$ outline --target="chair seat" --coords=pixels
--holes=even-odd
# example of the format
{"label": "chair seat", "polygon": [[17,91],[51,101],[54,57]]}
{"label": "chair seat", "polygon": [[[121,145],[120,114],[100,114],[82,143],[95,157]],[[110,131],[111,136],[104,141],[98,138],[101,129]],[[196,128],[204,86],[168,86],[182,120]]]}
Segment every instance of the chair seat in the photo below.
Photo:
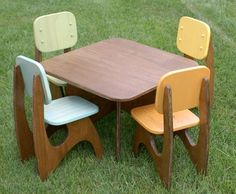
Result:
{"label": "chair seat", "polygon": [[[152,105],[148,105],[135,108],[131,110],[131,114],[134,119],[143,127],[148,131],[153,134],[162,134],[164,133],[163,114],[158,113],[155,107],[155,104],[150,104]],[[175,112],[173,114],[173,130],[176,131],[184,129],[195,126],[199,124],[199,119],[197,116],[187,109],[186,110]]]}
{"label": "chair seat", "polygon": [[99,109],[96,105],[80,97],[76,96],[67,96],[69,97],[64,97],[59,99],[53,100],[50,104],[46,105],[44,105],[44,118],[45,122],[51,125],[55,125],[56,126],[65,124],[78,120],[85,118],[97,113]]}
{"label": "chair seat", "polygon": [[58,86],[61,86],[62,87],[67,85],[67,82],[61,80],[47,74],[47,77],[50,82]]}

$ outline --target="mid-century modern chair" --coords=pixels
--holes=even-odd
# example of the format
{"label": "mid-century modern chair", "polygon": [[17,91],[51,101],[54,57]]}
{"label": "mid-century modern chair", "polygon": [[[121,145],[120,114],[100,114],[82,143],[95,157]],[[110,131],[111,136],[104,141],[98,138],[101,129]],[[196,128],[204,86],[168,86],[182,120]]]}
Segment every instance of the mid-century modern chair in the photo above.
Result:
{"label": "mid-century modern chair", "polygon": [[[199,67],[188,68],[167,73],[160,80],[157,87],[155,104],[147,105],[135,108],[131,110],[131,114],[138,124],[135,134],[133,150],[136,156],[140,150],[140,144],[144,144],[154,161],[157,170],[160,176],[161,180],[168,189],[171,184],[172,158],[173,135],[175,134],[179,135],[185,146],[198,172],[206,173],[208,160],[209,119],[209,91],[208,80],[210,76],[210,72],[208,68],[204,66],[197,66]],[[197,143],[195,144],[190,137],[187,129],[198,125],[200,129]],[[158,151],[155,142],[154,137],[157,135],[163,135],[163,147],[161,152]],[[199,107],[199,117],[190,111],[193,107]]]}
{"label": "mid-century modern chair", "polygon": [[[97,131],[89,117],[97,113],[99,108],[94,104],[78,96],[71,96],[63,97],[52,101],[49,85],[44,68],[41,64],[33,60],[23,56],[18,56],[16,59],[16,65],[14,71],[14,107],[16,135],[21,159],[23,160],[27,159],[35,154],[37,160],[39,173],[41,180],[44,180],[48,175],[48,174],[56,168],[65,155],[73,146],[81,141],[87,141],[91,143],[95,151],[96,157],[101,158],[103,153],[103,149]],[[62,144],[55,146],[51,145],[49,141],[47,132],[44,125],[47,124],[47,130],[49,130],[61,126],[66,125],[68,132],[67,138],[65,140]],[[24,97],[24,89],[27,94],[33,98],[32,119],[33,126],[31,131],[25,116]]]}
{"label": "mid-century modern chair", "polygon": [[185,57],[196,60],[204,60],[204,62],[211,72],[209,85],[210,91],[210,104],[214,103],[213,102],[214,90],[214,68],[213,49],[211,31],[209,26],[205,23],[199,20],[189,17],[184,16],[180,18],[179,23],[177,37],[176,41],[177,47],[184,55]]}
{"label": "mid-century modern chair", "polygon": [[[77,40],[77,29],[75,16],[70,12],[65,11],[63,12],[55,13],[42,16],[35,19],[33,26],[34,31],[35,47],[35,60],[41,63],[42,59],[42,53],[46,53],[59,50],[64,50],[64,52],[70,51],[72,47],[76,44]],[[67,83],[52,76],[47,75],[48,79],[52,84],[50,85],[52,89],[55,98],[62,96],[64,96],[65,92],[65,87]],[[58,86],[61,89],[58,93]]]}

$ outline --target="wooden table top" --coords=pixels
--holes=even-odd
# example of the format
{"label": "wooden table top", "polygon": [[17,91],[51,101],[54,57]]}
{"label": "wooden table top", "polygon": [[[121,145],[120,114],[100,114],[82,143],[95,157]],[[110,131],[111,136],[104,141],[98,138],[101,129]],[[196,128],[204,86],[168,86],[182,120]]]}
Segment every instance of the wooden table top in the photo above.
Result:
{"label": "wooden table top", "polygon": [[196,66],[199,64],[194,61],[175,54],[134,42],[129,40],[116,38],[102,41],[67,53],[53,57],[42,62],[43,65],[47,73],[65,81],[70,84],[109,100],[118,102],[129,101],[139,97],[155,89],[161,76],[170,71],[190,67]]}

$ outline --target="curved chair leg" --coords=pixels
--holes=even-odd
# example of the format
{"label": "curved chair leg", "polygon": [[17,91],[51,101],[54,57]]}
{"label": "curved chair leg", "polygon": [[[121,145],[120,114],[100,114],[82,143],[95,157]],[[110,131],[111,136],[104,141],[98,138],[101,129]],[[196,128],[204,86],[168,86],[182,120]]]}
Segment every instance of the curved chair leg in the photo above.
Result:
{"label": "curved chair leg", "polygon": [[145,130],[142,126],[138,125],[137,129],[136,129],[134,138],[133,151],[136,157],[140,152],[140,146],[141,144],[145,145],[145,146],[149,152],[151,156],[155,158],[157,154],[159,157],[160,155],[156,147],[155,141],[153,135]]}
{"label": "curved chair leg", "polygon": [[48,137],[51,137],[54,133],[63,128],[64,128],[68,127],[66,125],[56,126],[50,125],[48,124],[46,128],[46,132]]}
{"label": "curved chair leg", "polygon": [[215,74],[214,65],[214,52],[213,43],[212,36],[210,40],[208,54],[205,60],[205,62],[207,66],[210,70],[211,73],[210,74],[209,91],[209,96],[210,104],[211,108],[213,106],[214,98],[214,78]]}
{"label": "curved chair leg", "polygon": [[15,66],[14,69],[14,84],[13,97],[14,117],[15,123],[16,137],[20,154],[20,157],[22,161],[28,159],[33,156],[34,156],[34,151],[33,136],[31,131],[30,130],[28,123],[26,119],[25,111],[24,98],[24,83],[20,68],[19,66]]}
{"label": "curved chair leg", "polygon": [[189,135],[187,128],[186,130],[184,130],[176,132],[177,135],[179,136],[188,152],[191,160],[196,167],[198,173],[201,173],[206,174],[207,170],[208,154],[208,130],[205,130],[199,133],[199,137],[198,142],[199,143],[195,144]]}
{"label": "curved chair leg", "polygon": [[142,137],[141,139],[142,135],[142,131],[140,130],[143,130],[139,128],[141,128],[139,124],[136,130],[134,135],[133,152],[136,158],[139,154],[140,152],[140,146],[142,143]]}
{"label": "curved chair leg", "polygon": [[102,158],[103,152],[102,144],[101,144],[99,136],[95,127],[92,122],[90,118],[85,118],[72,123],[71,123],[67,125],[69,133],[68,136],[68,144],[72,144],[70,143],[71,141],[73,145],[73,139],[76,139],[76,144],[82,141],[86,141],[90,142],[93,147],[96,157],[100,159]]}
{"label": "curved chair leg", "polygon": [[163,133],[164,139],[162,153],[159,153],[156,147],[155,141],[154,139],[154,135],[145,130],[142,126],[139,125],[136,131],[135,135],[135,139],[133,149],[135,154],[138,154],[139,150],[139,145],[143,143],[154,160],[156,168],[165,187],[169,189],[171,185],[172,160],[173,144],[173,130],[172,109],[172,104],[171,89],[168,85],[165,89],[164,96],[163,110],[164,114],[163,116],[164,124],[164,135]]}
{"label": "curved chair leg", "polygon": [[203,79],[201,88],[200,99],[200,107],[199,105],[200,111],[200,129],[197,144],[193,143],[193,142],[188,133],[188,131],[186,128],[185,130],[176,132],[183,142],[189,154],[192,161],[196,167],[198,173],[202,173],[206,175],[207,173],[208,156],[209,144],[209,128],[210,130],[209,123],[209,115],[210,113],[209,108],[210,104],[209,99],[209,84],[207,80]]}
{"label": "curved chair leg", "polygon": [[72,149],[72,147],[81,141],[87,141],[91,142],[95,150],[96,155],[98,158],[102,158],[103,150],[97,132],[90,119],[86,118],[78,121],[76,121],[67,125],[68,129],[68,135],[65,141],[61,145],[57,146],[52,146],[49,141],[45,128],[44,121],[43,98],[43,94],[41,82],[39,76],[35,76],[34,80],[33,105],[33,131],[34,147],[38,165],[39,174],[42,181],[46,179],[50,172],[53,171],[64,157],[66,153]]}
{"label": "curved chair leg", "polygon": [[135,134],[135,138],[133,148],[133,150],[136,156],[139,152],[139,147],[141,143],[145,146],[149,153],[152,157],[155,163],[155,166],[160,176],[161,180],[165,186],[165,187],[170,188],[171,184],[171,177],[172,163],[173,135],[171,132],[166,132],[169,134],[165,135],[169,137],[170,138],[166,138],[164,134],[164,140],[162,153],[159,153],[156,147],[155,141],[154,139],[154,135],[145,130],[142,126],[138,125],[138,127],[136,130]]}

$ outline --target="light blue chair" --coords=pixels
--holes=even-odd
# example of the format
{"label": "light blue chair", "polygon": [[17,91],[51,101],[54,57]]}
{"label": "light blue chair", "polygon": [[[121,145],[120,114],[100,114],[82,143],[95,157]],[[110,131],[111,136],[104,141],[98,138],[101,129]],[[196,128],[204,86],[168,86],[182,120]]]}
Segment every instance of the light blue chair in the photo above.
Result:
{"label": "light blue chair", "polygon": [[[87,141],[91,143],[95,151],[96,157],[101,158],[103,153],[103,149],[96,129],[90,119],[89,116],[96,114],[99,110],[96,105],[78,96],[68,96],[53,100],[50,92],[49,85],[45,71],[41,64],[33,60],[23,56],[18,56],[16,59],[16,63],[14,77],[14,100],[15,124],[18,144],[22,160],[29,158],[28,157],[34,151],[27,151],[30,145],[33,141],[34,150],[37,160],[39,173],[41,180],[45,180],[49,173],[55,169],[68,151],[76,144],[82,141]],[[49,129],[58,128],[56,127],[66,125],[68,130],[68,135],[64,142],[61,145],[53,146],[49,143],[47,132],[44,125],[47,124]],[[28,124],[21,124],[27,122],[25,116],[24,109],[22,109],[22,97],[23,99],[24,87],[26,93],[33,98],[33,107],[32,114],[33,126],[32,135],[30,135]]]}

